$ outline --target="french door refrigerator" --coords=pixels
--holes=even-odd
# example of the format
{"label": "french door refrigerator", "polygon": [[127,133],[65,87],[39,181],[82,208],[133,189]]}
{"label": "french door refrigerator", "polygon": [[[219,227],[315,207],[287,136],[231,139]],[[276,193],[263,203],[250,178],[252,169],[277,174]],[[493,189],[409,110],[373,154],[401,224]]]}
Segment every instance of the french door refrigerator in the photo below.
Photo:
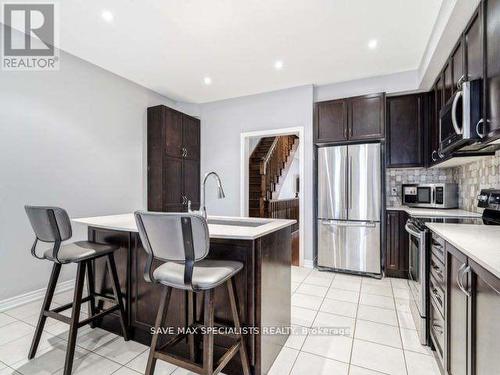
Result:
{"label": "french door refrigerator", "polygon": [[380,221],[382,196],[381,195],[381,157],[380,144],[376,143],[323,147],[318,149],[318,221],[317,225],[318,241],[318,267],[323,268],[371,274],[381,274],[381,253],[380,249],[381,229]]}

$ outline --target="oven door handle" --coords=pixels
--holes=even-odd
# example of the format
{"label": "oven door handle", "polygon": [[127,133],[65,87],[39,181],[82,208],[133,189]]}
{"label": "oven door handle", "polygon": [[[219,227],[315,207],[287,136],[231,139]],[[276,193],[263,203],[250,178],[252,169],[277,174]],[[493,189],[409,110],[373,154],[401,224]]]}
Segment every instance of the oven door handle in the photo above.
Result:
{"label": "oven door handle", "polygon": [[405,228],[408,233],[418,238],[422,237],[421,236],[421,233],[416,230],[416,228],[414,228],[414,226],[408,223],[406,223]]}

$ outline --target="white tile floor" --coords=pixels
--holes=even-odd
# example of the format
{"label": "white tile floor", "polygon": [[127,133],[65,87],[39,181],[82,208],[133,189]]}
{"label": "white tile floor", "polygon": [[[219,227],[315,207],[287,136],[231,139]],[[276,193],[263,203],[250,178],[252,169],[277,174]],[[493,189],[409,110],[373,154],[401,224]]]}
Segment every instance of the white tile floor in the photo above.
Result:
{"label": "white tile floor", "polygon": [[[420,345],[408,307],[408,290],[405,282],[397,279],[376,280],[368,278],[321,272],[307,268],[292,267],[292,322],[298,333],[291,335],[271,370],[270,375],[304,374],[355,375],[395,374],[400,375],[439,375],[439,370],[430,350]],[[49,319],[35,359],[28,362],[27,356],[41,304],[40,300],[0,314],[0,375],[15,374],[62,374],[68,325]],[[142,373],[146,366],[148,347],[131,341],[125,342],[119,337],[99,329],[84,328],[79,331],[73,374],[130,375]],[[158,361],[155,373],[159,375],[186,375],[191,373],[166,363]],[[344,335],[315,335],[313,329],[320,327],[336,327],[350,330]],[[72,299],[71,291],[55,296],[55,304],[62,304]]]}

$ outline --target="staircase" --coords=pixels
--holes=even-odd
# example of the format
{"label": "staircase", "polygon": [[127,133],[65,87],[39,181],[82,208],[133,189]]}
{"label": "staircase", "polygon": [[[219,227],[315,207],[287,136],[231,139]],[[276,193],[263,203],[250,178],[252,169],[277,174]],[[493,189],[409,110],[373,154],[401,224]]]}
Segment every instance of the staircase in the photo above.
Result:
{"label": "staircase", "polygon": [[277,199],[284,180],[287,174],[295,153],[298,147],[299,139],[296,135],[287,135],[289,136],[266,137],[262,138],[249,159],[249,216],[254,217],[268,217],[266,207],[266,203],[271,200]]}

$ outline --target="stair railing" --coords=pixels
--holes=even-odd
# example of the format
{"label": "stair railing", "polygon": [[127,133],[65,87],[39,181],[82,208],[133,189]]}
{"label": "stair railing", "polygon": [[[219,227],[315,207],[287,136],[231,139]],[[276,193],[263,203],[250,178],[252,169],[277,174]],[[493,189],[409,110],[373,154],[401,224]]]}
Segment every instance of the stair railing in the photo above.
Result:
{"label": "stair railing", "polygon": [[265,202],[265,217],[271,218],[282,219],[292,219],[297,221],[292,227],[292,232],[293,232],[299,229],[299,198],[291,198],[293,199],[271,200]]}
{"label": "stair railing", "polygon": [[272,200],[273,184],[277,183],[282,170],[284,167],[291,149],[295,140],[295,136],[277,136],[274,140],[266,155],[262,159],[260,167],[260,171],[264,178],[265,195],[264,200]]}

